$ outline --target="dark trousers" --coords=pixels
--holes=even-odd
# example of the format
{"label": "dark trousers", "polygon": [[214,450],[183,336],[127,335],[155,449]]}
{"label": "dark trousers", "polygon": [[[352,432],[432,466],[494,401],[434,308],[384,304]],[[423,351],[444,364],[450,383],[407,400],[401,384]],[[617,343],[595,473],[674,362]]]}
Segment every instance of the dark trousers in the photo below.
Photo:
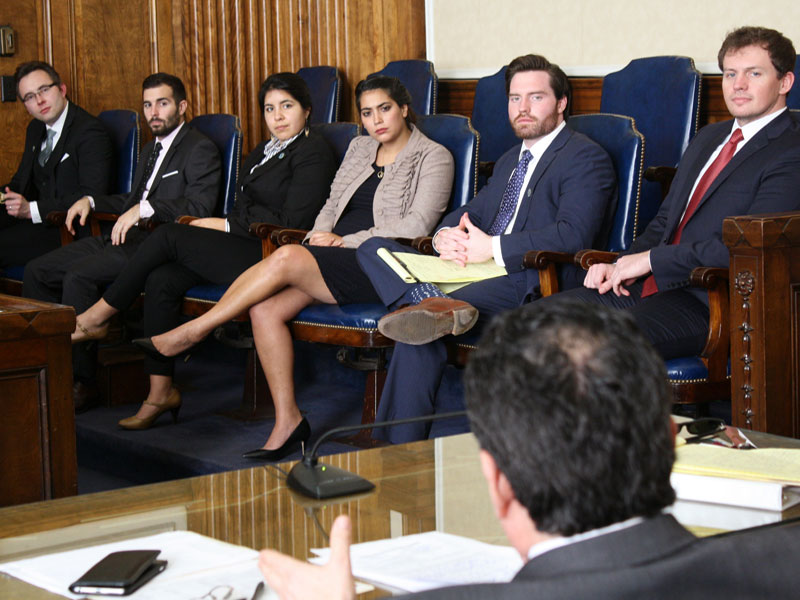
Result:
{"label": "dark trousers", "polygon": [[[101,292],[116,277],[135,251],[142,236],[137,230],[124,245],[114,246],[105,238],[100,236],[82,239],[50,252],[31,261],[26,265],[23,286],[23,296],[73,306],[78,314],[84,312],[100,298]],[[96,342],[87,342],[73,345],[73,368],[75,379],[87,383],[93,381],[96,367]]]}
{"label": "dark trousers", "polygon": [[[179,224],[167,224],[159,227],[142,243],[135,254],[102,297],[107,303],[118,310],[127,309],[144,290],[144,321],[145,335],[154,336],[180,325],[182,300],[187,290],[197,285],[207,284],[228,285],[245,270],[260,260],[262,256],[260,240],[208,229]],[[150,374],[172,376],[173,360],[160,361],[147,357],[145,361],[145,371]]]}
{"label": "dark trousers", "polygon": [[626,288],[630,292],[630,296],[617,296],[611,291],[601,295],[596,290],[581,287],[566,291],[538,300],[537,302],[557,302],[567,298],[577,299],[586,303],[601,304],[609,307],[629,311],[642,331],[665,360],[696,355],[703,349],[707,337],[709,320],[709,310],[705,304],[689,291],[682,289],[660,292],[643,299],[641,297],[643,279]]}
{"label": "dark trousers", "polygon": [[[420,345],[396,343],[388,370],[387,377],[376,417],[378,421],[397,419],[434,414],[435,400],[447,362],[446,339],[440,339],[428,344]],[[454,298],[468,302],[480,311],[477,327],[481,327],[496,314],[519,306],[525,298],[528,283],[524,271],[505,276],[473,283],[449,294]],[[368,240],[359,247],[356,257],[386,306],[390,306],[405,294],[413,284],[407,284],[394,273],[376,253],[381,246],[393,252],[414,252],[409,248],[391,240],[377,238]],[[373,430],[373,437],[396,443],[403,443],[426,438],[431,424],[421,423]]]}
{"label": "dark trousers", "polygon": [[4,207],[0,207],[1,214],[6,217],[0,225],[0,268],[27,264],[30,260],[56,249],[60,246],[60,234],[58,228],[41,224],[34,224],[30,220],[7,217]]}

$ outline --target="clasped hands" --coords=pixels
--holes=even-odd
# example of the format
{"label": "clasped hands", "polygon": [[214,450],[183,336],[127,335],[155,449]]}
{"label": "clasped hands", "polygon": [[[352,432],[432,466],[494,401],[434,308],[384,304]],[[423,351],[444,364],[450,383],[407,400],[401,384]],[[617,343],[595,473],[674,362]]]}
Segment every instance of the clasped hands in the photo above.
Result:
{"label": "clasped hands", "polygon": [[[122,245],[125,241],[127,232],[140,221],[140,205],[136,203],[116,220],[111,233],[111,239],[112,245]],[[66,217],[65,224],[70,233],[75,235],[74,220],[78,216],[80,225],[84,226],[88,217],[92,210],[91,204],[88,197],[84,196],[75,202],[69,209]]]}
{"label": "clasped hands", "polygon": [[317,246],[344,247],[344,242],[342,237],[331,232],[319,231],[311,231],[308,241],[308,245]]}
{"label": "clasped hands", "polygon": [[492,243],[490,236],[471,223],[468,214],[464,212],[457,226],[441,230],[435,235],[435,247],[441,258],[445,260],[449,260],[463,267],[468,263],[481,263],[493,258]]}
{"label": "clasped hands", "polygon": [[599,294],[604,294],[611,290],[618,296],[629,296],[630,292],[625,288],[641,277],[651,273],[649,251],[619,257],[615,264],[601,263],[592,265],[587,272],[584,281],[584,287],[598,290]]}

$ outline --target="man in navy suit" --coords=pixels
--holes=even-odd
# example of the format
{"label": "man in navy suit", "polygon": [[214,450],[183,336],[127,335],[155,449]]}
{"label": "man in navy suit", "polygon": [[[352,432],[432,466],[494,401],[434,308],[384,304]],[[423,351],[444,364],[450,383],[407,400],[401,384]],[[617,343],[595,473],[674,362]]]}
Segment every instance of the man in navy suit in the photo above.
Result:
{"label": "man in navy suit", "polygon": [[793,70],[796,54],[792,42],[775,30],[756,27],[743,27],[730,33],[722,44],[718,57],[726,106],[735,119],[705,127],[694,138],[684,154],[669,193],[657,215],[642,234],[613,264],[598,264],[591,267],[584,280],[584,287],[564,292],[538,302],[556,302],[565,297],[576,297],[630,311],[639,325],[664,358],[696,355],[702,350],[707,336],[709,315],[707,292],[689,287],[689,277],[695,266],[729,267],[729,252],[721,238],[723,218],[730,216],[800,210],[800,128],[786,108],[786,98],[794,82]]}
{"label": "man in navy suit", "polygon": [[[669,415],[671,403],[660,357],[628,314],[600,306],[588,306],[576,300],[542,306],[531,304],[503,313],[494,320],[469,360],[464,377],[467,410],[472,430],[480,445],[480,463],[495,514],[509,541],[525,563],[510,582],[435,589],[412,596],[419,599],[593,599],[597,598],[698,599],[714,598],[796,598],[799,579],[795,560],[800,547],[800,521],[698,539],[663,510],[676,498],[669,480],[675,452]],[[338,516],[330,531],[330,561],[322,567],[304,563],[273,550],[262,550],[259,565],[268,583],[281,598],[355,599],[349,549],[352,527],[348,516]]]}
{"label": "man in navy suit", "polygon": [[[98,300],[103,289],[115,279],[147,234],[136,226],[139,220],[152,216],[161,221],[171,221],[183,214],[205,217],[211,215],[218,201],[221,181],[221,163],[218,149],[211,140],[185,123],[184,116],[188,106],[184,85],[178,77],[163,73],[155,73],[143,81],[143,112],[154,138],[142,150],[129,194],[85,196],[77,200],[69,209],[66,219],[67,226],[74,232],[76,218],[83,226],[92,211],[121,213],[109,234],[79,240],[31,261],[24,271],[23,296],[74,306],[77,313],[83,312]],[[94,381],[96,350],[94,341],[73,345],[74,398],[79,411],[91,405],[96,396]]]}
{"label": "man in navy suit", "polygon": [[32,119],[27,128],[24,151],[19,167],[9,183],[1,188],[4,196],[4,210],[0,210],[0,267],[25,264],[32,259],[60,246],[60,236],[57,228],[47,226],[42,222],[50,211],[66,210],[82,195],[109,193],[113,177],[113,151],[110,136],[100,121],[67,99],[67,88],[51,65],[36,60],[18,65],[15,75],[18,95]]}
{"label": "man in navy suit", "polygon": [[[537,272],[523,268],[523,256],[528,250],[541,249],[575,252],[586,244],[599,243],[597,237],[613,214],[616,184],[612,163],[605,151],[589,139],[569,129],[567,122],[570,83],[562,70],[541,56],[525,55],[512,61],[507,70],[508,118],[522,143],[505,153],[496,164],[493,177],[471,202],[446,216],[432,243],[442,259],[462,264],[492,260],[507,269],[507,275],[470,284],[446,296],[433,284],[406,284],[375,254],[381,246],[394,251],[410,251],[405,247],[386,239],[367,240],[358,250],[359,261],[386,306],[412,305],[384,317],[379,324],[380,331],[396,341],[376,420],[401,418],[432,413],[436,394],[446,363],[446,348],[440,336],[465,332],[478,320],[515,307],[539,296]],[[424,438],[428,427],[424,423],[373,431],[373,435],[398,443]]]}

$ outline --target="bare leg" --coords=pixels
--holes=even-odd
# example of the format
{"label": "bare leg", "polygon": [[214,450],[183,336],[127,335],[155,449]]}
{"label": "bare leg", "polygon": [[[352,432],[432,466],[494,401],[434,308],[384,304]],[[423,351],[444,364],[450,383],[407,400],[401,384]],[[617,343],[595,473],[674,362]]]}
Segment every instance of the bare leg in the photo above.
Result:
{"label": "bare leg", "polygon": [[143,403],[136,414],[136,417],[143,419],[147,418],[154,414],[159,410],[157,405],[162,404],[167,400],[172,390],[173,379],[169,376],[151,374],[149,377],[150,381],[150,390],[145,402],[149,402],[150,404]]}
{"label": "bare leg", "polygon": [[324,283],[315,259],[305,248],[299,245],[289,245],[280,248],[268,258],[258,263],[240,275],[231,285],[220,300],[209,312],[170,331],[152,338],[153,343],[160,352],[166,356],[173,356],[199,342],[220,325],[236,317],[257,303],[270,297],[288,286],[292,286],[307,292],[314,297],[323,296],[334,302]]}
{"label": "bare leg", "polygon": [[110,305],[102,298],[85,311],[76,317],[76,327],[71,336],[72,343],[76,343],[93,339],[101,339],[106,336],[108,327],[108,322],[111,317],[120,311]]}
{"label": "bare leg", "polygon": [[314,301],[313,297],[295,288],[287,288],[277,294],[251,308],[250,313],[254,339],[259,358],[267,380],[276,411],[276,422],[263,448],[271,450],[279,448],[286,441],[302,419],[295,400],[293,376],[293,364],[294,360],[292,338],[287,322],[305,307]]}

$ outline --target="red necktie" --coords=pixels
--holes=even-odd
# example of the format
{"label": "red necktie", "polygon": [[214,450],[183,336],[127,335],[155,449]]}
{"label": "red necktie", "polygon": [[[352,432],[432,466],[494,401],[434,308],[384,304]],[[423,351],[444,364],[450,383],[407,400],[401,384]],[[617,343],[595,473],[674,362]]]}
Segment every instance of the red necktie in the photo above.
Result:
{"label": "red necktie", "polygon": [[[698,207],[703,197],[716,178],[730,161],[736,150],[738,143],[742,141],[743,137],[741,129],[737,127],[717,157],[711,164],[698,183],[681,220],[670,241],[671,245],[679,244],[683,230]],[[641,299],[654,294],[658,291],[654,275],[651,274],[645,281],[642,288]]]}

